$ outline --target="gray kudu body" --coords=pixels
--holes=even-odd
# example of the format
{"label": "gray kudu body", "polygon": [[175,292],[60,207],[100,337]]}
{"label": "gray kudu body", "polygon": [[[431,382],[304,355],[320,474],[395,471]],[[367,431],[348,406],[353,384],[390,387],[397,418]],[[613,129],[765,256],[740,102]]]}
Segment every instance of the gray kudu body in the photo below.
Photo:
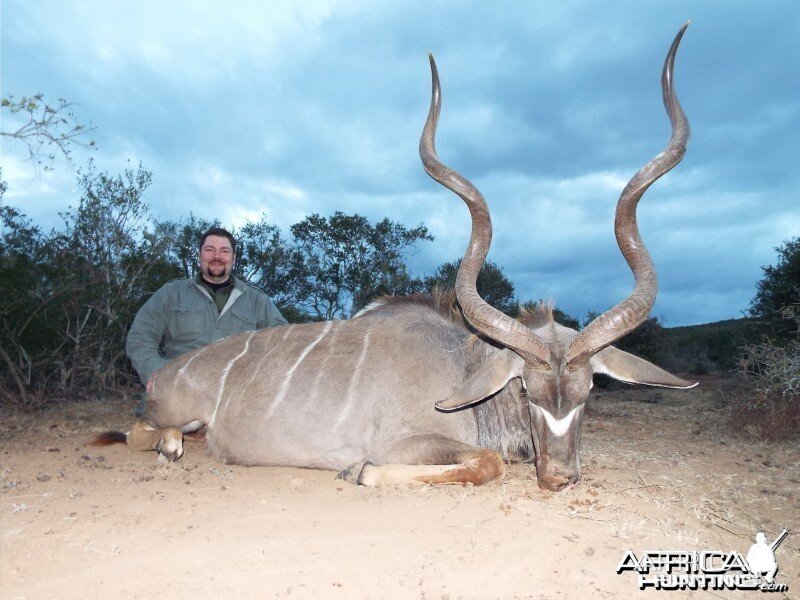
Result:
{"label": "gray kudu body", "polygon": [[99,444],[125,440],[134,449],[156,449],[173,461],[183,454],[182,434],[205,427],[208,451],[219,460],[246,465],[278,465],[340,470],[339,476],[356,484],[375,485],[413,482],[482,484],[502,477],[506,461],[535,461],[539,487],[555,491],[574,484],[580,477],[579,443],[584,411],[594,373],[603,373],[625,382],[677,388],[694,386],[647,362],[609,345],[645,321],[655,301],[657,282],[654,266],[638,234],[635,206],[646,189],[683,158],[690,128],[673,90],[672,76],[675,54],[687,24],[682,27],[668,53],[662,75],[663,99],[673,128],[667,148],[633,176],[618,201],[615,225],[616,239],[636,279],[633,293],[578,333],[554,322],[551,308],[545,305],[514,320],[485,303],[476,292],[476,279],[491,244],[491,224],[486,202],[471,182],[438,161],[434,142],[440,107],[439,77],[432,56],[432,102],[420,143],[420,156],[429,175],[464,199],[472,218],[472,235],[457,277],[455,294],[378,299],[350,320],[284,326],[236,335],[176,358],[157,373],[145,415],[127,435],[111,432],[94,440]]}

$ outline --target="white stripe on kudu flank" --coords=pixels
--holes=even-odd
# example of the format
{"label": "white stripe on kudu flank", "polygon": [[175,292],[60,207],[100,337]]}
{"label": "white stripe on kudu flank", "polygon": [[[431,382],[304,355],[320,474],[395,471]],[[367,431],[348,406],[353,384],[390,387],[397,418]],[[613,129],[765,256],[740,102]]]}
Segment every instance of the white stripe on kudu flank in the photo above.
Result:
{"label": "white stripe on kudu flank", "polygon": [[204,346],[195,354],[178,370],[177,375],[178,379],[182,377],[185,373],[187,369],[194,360],[204,353],[208,346]]}
{"label": "white stripe on kudu flank", "polygon": [[362,309],[355,314],[352,318],[356,318],[366,313],[377,309],[381,307],[387,303],[383,300],[377,300],[372,302]]}
{"label": "white stripe on kudu flank", "polygon": [[537,405],[533,404],[535,408],[541,411],[550,430],[556,437],[561,437],[567,432],[577,411],[582,405],[577,406],[570,411],[566,416],[560,419],[556,419],[550,412]]}
{"label": "white stripe on kudu flank", "polygon": [[368,351],[369,343],[370,331],[368,330],[362,343],[363,345],[358,361],[351,377],[347,390],[344,409],[342,410],[335,426],[337,428],[343,423],[348,415],[349,415],[352,404],[354,388],[359,378],[361,369]]}
{"label": "white stripe on kudu flank", "polygon": [[304,349],[287,373],[282,384],[278,394],[268,412],[266,417],[270,417],[283,401],[287,392],[292,378],[295,371],[308,354],[328,333],[334,321],[328,321],[321,334]]}
{"label": "white stripe on kudu flank", "polygon": [[257,364],[252,367],[250,379],[248,381],[243,387],[245,389],[251,385],[255,379],[261,372],[263,365],[272,354],[280,346],[274,345],[270,350],[263,354],[258,360]]}
{"label": "white stripe on kudu flank", "polygon": [[215,408],[209,423],[209,427],[213,426],[222,399],[227,378],[230,371],[234,364],[243,356],[247,353],[251,339],[252,339],[256,332],[251,332],[246,341],[243,350],[227,364],[223,370]]}
{"label": "white stripe on kudu flank", "polygon": [[317,395],[308,399],[315,403],[318,395],[326,390],[325,386],[321,384],[322,379],[330,377],[326,369],[326,365],[332,355],[337,353],[336,341],[339,330],[347,321],[336,321],[330,332],[331,339],[327,342],[327,350],[317,362],[316,374],[310,392]]}
{"label": "white stripe on kudu flank", "polygon": [[285,326],[286,331],[282,337],[280,343],[273,345],[267,352],[263,354],[255,365],[251,369],[251,374],[247,383],[243,385],[240,389],[247,389],[261,373],[263,365],[276,349],[283,349],[283,344],[294,327],[294,324]]}

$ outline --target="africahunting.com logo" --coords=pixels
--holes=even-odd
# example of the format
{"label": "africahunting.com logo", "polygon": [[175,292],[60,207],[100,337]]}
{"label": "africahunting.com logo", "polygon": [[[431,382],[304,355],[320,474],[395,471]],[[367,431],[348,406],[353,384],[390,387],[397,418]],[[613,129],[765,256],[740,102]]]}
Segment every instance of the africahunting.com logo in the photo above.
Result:
{"label": "africahunting.com logo", "polygon": [[788,584],[774,581],[779,568],[774,553],[789,533],[785,529],[771,544],[767,544],[766,536],[761,532],[756,534],[754,542],[745,556],[735,551],[684,551],[668,550],[646,551],[638,556],[633,551],[627,550],[617,569],[618,574],[628,571],[635,571],[638,575],[639,589],[674,590],[760,590],[767,592],[784,592],[788,590]]}

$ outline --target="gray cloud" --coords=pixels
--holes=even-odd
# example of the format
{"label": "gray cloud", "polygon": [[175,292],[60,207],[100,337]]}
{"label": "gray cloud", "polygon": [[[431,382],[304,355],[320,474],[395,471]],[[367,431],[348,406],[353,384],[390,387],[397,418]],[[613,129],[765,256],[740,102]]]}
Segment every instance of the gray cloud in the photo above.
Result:
{"label": "gray cloud", "polygon": [[[2,0],[2,90],[20,95],[39,91],[79,103],[79,115],[97,125],[98,167],[118,173],[129,159],[155,171],[149,201],[161,219],[195,214],[234,223],[263,214],[285,229],[308,213],[358,212],[375,219],[386,216],[412,226],[425,221],[437,240],[420,246],[410,263],[421,274],[461,255],[469,232],[465,206],[423,173],[417,155],[418,137],[429,101],[430,85],[426,51],[434,52],[442,77],[444,104],[437,147],[443,160],[477,183],[490,202],[496,231],[491,256],[514,281],[520,300],[552,296],[563,309],[579,315],[615,304],[630,291],[631,277],[613,241],[614,203],[625,180],[663,147],[669,133],[657,83],[664,54],[681,22],[693,18],[677,61],[676,85],[694,130],[686,160],[648,192],[639,210],[643,235],[659,268],[661,292],[654,312],[674,325],[734,317],[747,307],[762,265],[774,261],[773,246],[800,232],[796,195],[800,102],[795,73],[800,72],[800,6],[789,1],[771,3],[768,10],[752,2],[533,3],[495,8],[482,3],[393,3],[271,2],[201,3],[114,2],[99,9],[95,3],[22,2]],[[73,174],[63,164],[40,180],[33,179],[18,146],[3,141],[3,173],[11,185],[7,199],[38,222],[56,224],[56,212],[77,200]]]}

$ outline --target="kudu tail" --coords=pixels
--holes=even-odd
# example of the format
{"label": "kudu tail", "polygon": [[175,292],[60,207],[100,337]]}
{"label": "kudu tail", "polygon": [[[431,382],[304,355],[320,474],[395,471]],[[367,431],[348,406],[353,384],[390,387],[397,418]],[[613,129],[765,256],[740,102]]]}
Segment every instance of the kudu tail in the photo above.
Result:
{"label": "kudu tail", "polygon": [[127,433],[116,431],[108,431],[98,435],[94,438],[86,443],[87,446],[107,446],[119,443],[127,443]]}

